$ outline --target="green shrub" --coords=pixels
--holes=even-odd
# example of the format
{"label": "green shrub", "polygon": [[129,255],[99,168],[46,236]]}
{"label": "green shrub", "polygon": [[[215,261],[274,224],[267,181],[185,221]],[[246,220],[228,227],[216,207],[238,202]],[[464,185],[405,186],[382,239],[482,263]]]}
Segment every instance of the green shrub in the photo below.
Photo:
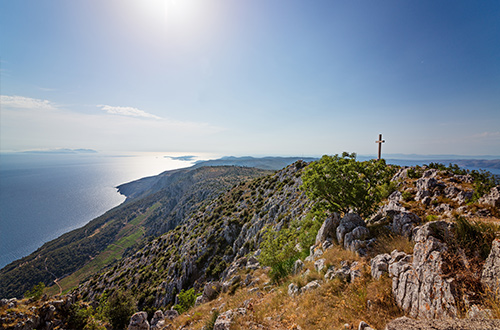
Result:
{"label": "green shrub", "polygon": [[196,295],[193,287],[192,289],[186,290],[186,292],[183,288],[180,293],[178,295],[178,304],[174,305],[173,308],[174,309],[180,314],[184,313],[185,312],[195,304],[196,300],[196,299],[200,294]]}
{"label": "green shrub", "polygon": [[421,177],[422,175],[422,171],[421,167],[417,165],[413,168],[409,168],[407,172],[407,176],[412,179],[417,179]]}
{"label": "green shrub", "polygon": [[[269,228],[265,231],[261,245],[261,253],[258,260],[264,265],[271,267],[270,275],[273,282],[278,282],[290,274],[293,268],[294,263],[297,259],[306,257],[309,252],[309,247],[314,244],[315,238],[318,231],[325,218],[325,213],[321,211],[317,211],[307,215],[306,219],[302,221],[292,221],[288,227],[283,226],[280,231]],[[297,242],[302,249],[297,249]]]}
{"label": "green shrub", "polygon": [[397,190],[397,186],[396,182],[392,181],[389,181],[384,183],[380,186],[380,190],[382,199],[385,199],[389,197],[393,192]]}
{"label": "green shrub", "polygon": [[438,217],[437,215],[428,215],[425,217],[425,221],[428,222],[436,221]]}
{"label": "green shrub", "polygon": [[42,282],[41,282],[34,286],[33,287],[33,288],[25,293],[24,296],[26,298],[32,298],[36,300],[39,300],[43,294],[43,292],[45,288],[45,284]]}
{"label": "green shrub", "polygon": [[130,320],[130,318],[136,310],[135,302],[133,298],[129,292],[118,290],[113,293],[109,298],[105,304],[104,311],[103,309],[104,314],[109,320],[114,330],[115,329],[122,329],[126,328]]}
{"label": "green shrub", "polygon": [[474,202],[478,200],[484,195],[489,193],[492,188],[500,184],[500,180],[499,177],[494,175],[490,172],[483,170],[478,171],[474,170],[469,173],[474,179],[474,194],[472,200]]}
{"label": "green shrub", "polygon": [[413,194],[409,191],[405,191],[402,193],[402,197],[405,202],[408,202],[414,199]]}

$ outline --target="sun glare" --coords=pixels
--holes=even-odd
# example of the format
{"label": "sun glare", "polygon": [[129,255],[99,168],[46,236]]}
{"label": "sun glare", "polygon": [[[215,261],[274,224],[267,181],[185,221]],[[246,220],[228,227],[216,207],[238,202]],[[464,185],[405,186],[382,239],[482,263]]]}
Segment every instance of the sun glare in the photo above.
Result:
{"label": "sun glare", "polygon": [[187,42],[197,40],[203,33],[207,32],[207,27],[211,28],[215,22],[210,17],[215,13],[209,9],[212,7],[200,0],[129,0],[128,12],[127,16],[137,23],[129,27],[135,30],[132,33],[141,35],[141,38],[145,39],[168,41],[164,38],[173,38]]}

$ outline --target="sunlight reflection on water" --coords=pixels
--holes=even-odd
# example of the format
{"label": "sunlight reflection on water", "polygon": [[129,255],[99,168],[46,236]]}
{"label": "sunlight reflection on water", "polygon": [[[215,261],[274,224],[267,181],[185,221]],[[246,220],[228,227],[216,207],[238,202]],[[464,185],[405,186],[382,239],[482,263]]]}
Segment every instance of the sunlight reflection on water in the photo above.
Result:
{"label": "sunlight reflection on water", "polygon": [[174,153],[136,153],[132,154],[0,154],[0,268],[5,265],[32,252],[45,243],[71,230],[78,228],[123,202],[126,198],[117,192],[116,186],[144,177],[156,175],[164,171],[191,166],[195,161],[214,158],[214,155],[204,154],[194,154],[192,158],[180,157],[186,154]]}

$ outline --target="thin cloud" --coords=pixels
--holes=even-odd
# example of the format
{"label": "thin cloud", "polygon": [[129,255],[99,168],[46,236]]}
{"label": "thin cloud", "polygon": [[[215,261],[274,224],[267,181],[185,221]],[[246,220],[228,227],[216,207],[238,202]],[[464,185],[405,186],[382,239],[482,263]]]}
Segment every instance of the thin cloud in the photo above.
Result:
{"label": "thin cloud", "polygon": [[133,117],[151,118],[154,119],[162,119],[161,117],[151,114],[139,109],[131,107],[109,106],[111,105],[97,105],[97,107],[99,107],[104,111],[105,111],[109,114],[124,116]]}
{"label": "thin cloud", "polygon": [[38,89],[45,92],[53,92],[58,90],[54,88],[49,88],[37,86],[37,90]]}
{"label": "thin cloud", "polygon": [[0,106],[10,108],[28,109],[32,109],[39,110],[37,109],[48,110],[53,110],[57,108],[51,101],[20,96],[16,96],[0,95]]}
{"label": "thin cloud", "polygon": [[477,134],[473,136],[474,138],[491,139],[496,139],[500,138],[500,131],[494,132],[490,132],[486,131],[479,134]]}

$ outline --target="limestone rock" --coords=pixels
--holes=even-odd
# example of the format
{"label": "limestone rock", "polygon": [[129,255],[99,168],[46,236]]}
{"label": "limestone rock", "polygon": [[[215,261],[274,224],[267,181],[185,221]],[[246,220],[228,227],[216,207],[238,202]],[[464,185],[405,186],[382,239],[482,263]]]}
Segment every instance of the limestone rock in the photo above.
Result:
{"label": "limestone rock", "polygon": [[216,298],[220,292],[222,287],[219,281],[214,281],[206,284],[205,284],[203,292],[201,298],[202,296],[203,303],[210,301]]}
{"label": "limestone rock", "polygon": [[297,285],[293,283],[290,283],[288,287],[288,295],[292,297],[298,294],[299,293],[299,289]]}
{"label": "limestone rock", "polygon": [[321,286],[321,282],[316,280],[315,280],[306,284],[304,287],[300,288],[300,293],[305,293],[305,292],[313,290],[318,288]]}
{"label": "limestone rock", "polygon": [[358,330],[374,330],[373,328],[369,326],[366,322],[362,321],[359,323]]}
{"label": "limestone rock", "polygon": [[500,320],[496,319],[470,319],[426,320],[417,320],[406,317],[401,317],[389,322],[386,326],[386,330],[462,330],[477,330],[496,329],[500,329]]}
{"label": "limestone rock", "polygon": [[304,267],[305,266],[303,261],[299,259],[295,261],[293,270],[293,274],[298,274]]}
{"label": "limestone rock", "polygon": [[155,312],[152,319],[151,318],[150,330],[157,330],[162,329],[165,325],[165,317],[162,311],[160,310],[159,310]]}
{"label": "limestone rock", "polygon": [[337,241],[338,241],[340,245],[344,245],[344,238],[346,234],[350,232],[357,227],[362,226],[362,227],[366,227],[365,223],[362,218],[358,215],[353,213],[347,213],[341,220],[338,227],[337,226],[336,233]]}
{"label": "limestone rock", "polygon": [[316,239],[316,245],[321,244],[329,238],[331,238],[335,236],[336,232],[336,230],[340,222],[340,218],[338,214],[339,213],[334,213],[334,214],[327,217],[323,223],[317,234]]}
{"label": "limestone rock", "polygon": [[497,208],[500,208],[500,187],[498,186],[492,188],[489,194],[482,197],[477,201],[481,204],[483,204],[490,205]]}
{"label": "limestone rock", "polygon": [[489,255],[483,267],[481,281],[496,297],[500,298],[500,239],[495,239],[492,243],[492,247]]}
{"label": "limestone rock", "polygon": [[132,315],[128,328],[128,330],[149,330],[150,326],[147,320],[147,313],[142,311],[143,312],[138,312]]}
{"label": "limestone rock", "polygon": [[216,320],[214,324],[214,330],[230,330],[231,324],[232,324],[235,317],[239,315],[245,315],[246,313],[246,309],[244,308],[237,308],[239,309],[229,310],[219,315]]}
{"label": "limestone rock", "polygon": [[326,266],[326,259],[318,259],[314,264],[315,269],[317,272],[321,272]]}
{"label": "limestone rock", "polygon": [[378,279],[385,273],[389,273],[388,272],[389,261],[391,260],[391,256],[388,254],[380,254],[371,259],[370,263],[371,269],[371,274],[373,278]]}
{"label": "limestone rock", "polygon": [[393,202],[399,203],[399,202],[403,201],[402,193],[400,191],[396,190],[397,191],[392,192],[390,196],[388,197],[388,201]]}
{"label": "limestone rock", "polygon": [[406,211],[402,211],[394,214],[391,228],[393,232],[410,238],[414,227],[418,225],[422,222],[420,218],[416,214]]}
{"label": "limestone rock", "polygon": [[250,270],[255,270],[259,268],[260,264],[256,257],[254,256],[250,256],[247,261],[246,268]]}
{"label": "limestone rock", "polygon": [[172,320],[178,317],[179,315],[179,313],[175,310],[171,309],[164,312],[164,318],[167,319]]}
{"label": "limestone rock", "polygon": [[392,278],[392,290],[397,304],[412,317],[431,319],[453,318],[457,317],[457,311],[455,299],[452,293],[452,286],[453,278],[445,278],[441,270],[443,262],[442,253],[448,250],[446,244],[435,236],[442,238],[451,235],[450,226],[444,221],[428,223],[420,227],[415,228],[413,237],[416,242],[412,261],[406,254],[395,252],[391,253],[391,258],[389,268],[389,274]]}
{"label": "limestone rock", "polygon": [[408,174],[407,173],[410,168],[401,168],[393,177],[391,180],[392,182],[404,180],[404,179],[408,178]]}

